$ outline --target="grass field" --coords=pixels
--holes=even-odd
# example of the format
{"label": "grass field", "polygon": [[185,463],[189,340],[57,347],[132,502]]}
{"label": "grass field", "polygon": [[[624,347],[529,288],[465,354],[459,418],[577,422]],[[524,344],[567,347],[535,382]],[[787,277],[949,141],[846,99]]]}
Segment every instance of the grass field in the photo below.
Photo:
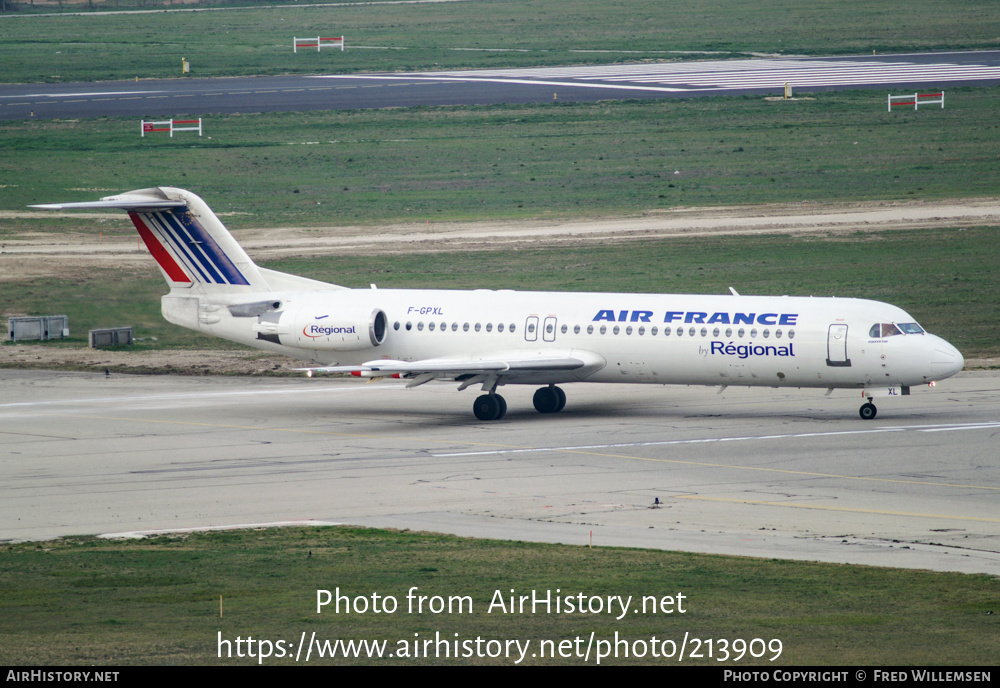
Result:
{"label": "grass field", "polygon": [[[237,212],[226,220],[231,227],[385,223],[404,221],[610,215],[681,206],[994,196],[1000,188],[1000,125],[994,123],[999,91],[985,88],[950,89],[948,109],[885,112],[884,95],[870,92],[826,93],[809,100],[777,102],[752,97],[521,106],[414,108],[373,111],[263,114],[207,117],[206,137],[140,138],[134,119],[0,122],[0,209],[21,210],[30,203],[89,200],[118,191],[160,185],[188,188],[205,197],[217,212]],[[7,230],[67,227],[67,223],[47,218],[38,221],[6,219],[0,227],[0,239]]]}
{"label": "grass field", "polygon": [[[0,656],[7,665],[78,664],[253,664],[254,659],[217,659],[220,634],[236,652],[236,637],[285,641],[292,653],[303,633],[321,639],[388,641],[390,651],[400,651],[398,641],[433,640],[437,631],[448,641],[476,638],[531,641],[525,664],[583,664],[581,657],[532,659],[542,640],[585,640],[629,640],[674,640],[679,647],[685,635],[714,643],[701,645],[702,659],[666,660],[649,656],[604,660],[616,664],[700,664],[726,667],[808,665],[995,665],[1000,581],[994,577],[595,547],[526,544],[344,528],[310,528],[194,534],[120,543],[79,537],[41,543],[7,544],[0,551]],[[509,599],[511,588],[518,595],[560,590],[560,596],[632,595],[637,609],[643,596],[682,598],[683,611],[601,614],[487,613],[498,591]],[[350,597],[393,596],[399,605],[395,614],[316,612],[317,590],[337,590]],[[413,587],[424,596],[469,596],[464,613],[408,613],[406,594]],[[720,664],[722,639],[781,643],[765,653],[760,642],[738,662],[731,647],[730,661]],[[379,659],[378,664],[514,664],[514,659],[421,659]],[[369,658],[317,661],[310,663],[373,664]],[[265,664],[291,664],[288,658],[267,660]]]}
{"label": "grass field", "polygon": [[[996,9],[994,0],[953,0],[945,11],[933,0],[885,0],[875,3],[852,0],[766,0],[740,4],[725,0],[574,0],[570,11],[563,0],[471,0],[453,3],[311,7],[242,8],[224,11],[84,16],[30,16],[31,5],[18,5],[22,11],[0,15],[0,78],[8,82],[79,81],[180,76],[181,57],[187,57],[198,77],[260,74],[416,70],[615,62],[625,60],[704,57],[704,51],[722,57],[755,53],[810,54],[897,52],[920,50],[996,49],[1000,43],[995,27]],[[348,50],[292,53],[292,36],[346,35]],[[38,9],[48,12],[59,9],[50,3]]]}

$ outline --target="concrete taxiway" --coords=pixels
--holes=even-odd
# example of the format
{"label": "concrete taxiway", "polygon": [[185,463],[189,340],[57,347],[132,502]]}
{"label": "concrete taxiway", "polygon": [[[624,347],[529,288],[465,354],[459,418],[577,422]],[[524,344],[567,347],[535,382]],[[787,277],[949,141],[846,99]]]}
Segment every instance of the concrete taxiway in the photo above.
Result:
{"label": "concrete taxiway", "polygon": [[502,422],[479,423],[470,410],[475,393],[441,384],[406,391],[393,382],[292,378],[156,377],[0,370],[0,539],[33,540],[57,536],[284,522],[335,522],[510,539],[653,548],[1000,574],[1000,372],[968,372],[904,398],[879,400],[879,418],[865,423],[856,416],[861,399],[845,390],[826,397],[821,390],[731,389],[610,385],[567,385],[567,409],[556,415],[540,415],[531,408],[532,387],[503,387],[510,411]]}

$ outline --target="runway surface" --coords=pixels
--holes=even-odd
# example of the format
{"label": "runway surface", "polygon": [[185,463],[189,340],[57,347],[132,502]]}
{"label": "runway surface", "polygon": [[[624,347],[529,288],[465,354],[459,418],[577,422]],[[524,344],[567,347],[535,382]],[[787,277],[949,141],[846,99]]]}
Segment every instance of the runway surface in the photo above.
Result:
{"label": "runway surface", "polygon": [[1000,51],[973,51],[967,52],[814,58],[780,57],[745,60],[705,60],[617,65],[405,73],[224,78],[194,78],[66,84],[0,84],[0,120],[120,116],[155,118],[208,114],[515,103],[574,102],[635,98],[669,98],[713,95],[782,94],[786,81],[798,93],[861,88],[888,90],[898,94],[910,89],[938,89],[963,85],[995,85],[1000,82]]}
{"label": "runway surface", "polygon": [[438,531],[470,536],[583,544],[627,546],[1000,574],[1000,450],[1000,372],[968,372],[904,398],[880,400],[877,420],[861,422],[856,413],[862,399],[849,392],[729,389],[609,385],[566,385],[569,402],[563,413],[545,417],[531,409],[532,387],[503,387],[510,409],[503,422],[479,423],[470,412],[474,392],[457,393],[451,384],[403,390],[394,383],[367,384],[332,379],[129,376],[6,370],[0,372],[0,539],[32,540],[72,534],[114,533],[284,522],[329,522]]}

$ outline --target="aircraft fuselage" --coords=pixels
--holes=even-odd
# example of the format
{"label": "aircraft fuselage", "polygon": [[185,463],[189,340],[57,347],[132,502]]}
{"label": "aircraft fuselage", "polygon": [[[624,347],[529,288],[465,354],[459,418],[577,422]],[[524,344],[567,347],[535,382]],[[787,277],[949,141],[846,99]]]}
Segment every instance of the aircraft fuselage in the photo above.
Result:
{"label": "aircraft fuselage", "polygon": [[[574,371],[554,372],[542,381],[537,373],[503,382],[536,384],[575,381],[715,385],[875,388],[909,387],[948,377],[962,367],[962,356],[946,341],[927,332],[871,337],[871,328],[882,323],[914,323],[913,317],[895,306],[870,300],[833,298],[543,292],[364,289],[339,289],[326,292],[271,294],[271,300],[281,304],[261,325],[252,318],[231,317],[225,307],[220,322],[196,326],[199,330],[327,366],[359,365],[378,359],[413,361],[451,357],[496,359],[514,353],[540,356],[586,352],[604,360]],[[380,341],[370,336],[372,313],[385,314]],[[243,301],[266,300],[251,296]]]}

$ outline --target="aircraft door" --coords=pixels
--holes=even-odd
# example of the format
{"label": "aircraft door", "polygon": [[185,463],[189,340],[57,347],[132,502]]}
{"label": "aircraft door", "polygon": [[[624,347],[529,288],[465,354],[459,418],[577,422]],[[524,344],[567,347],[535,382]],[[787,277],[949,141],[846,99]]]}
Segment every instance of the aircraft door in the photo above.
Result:
{"label": "aircraft door", "polygon": [[851,362],[847,354],[847,339],[848,325],[844,324],[830,324],[828,332],[828,354],[826,362],[828,366],[839,367],[851,367]]}
{"label": "aircraft door", "polygon": [[557,318],[554,316],[549,316],[545,318],[543,326],[543,340],[547,342],[551,342],[555,341],[556,335],[556,326]]}
{"label": "aircraft door", "polygon": [[527,318],[525,325],[525,341],[537,341],[538,322],[539,322],[538,316],[532,315]]}

